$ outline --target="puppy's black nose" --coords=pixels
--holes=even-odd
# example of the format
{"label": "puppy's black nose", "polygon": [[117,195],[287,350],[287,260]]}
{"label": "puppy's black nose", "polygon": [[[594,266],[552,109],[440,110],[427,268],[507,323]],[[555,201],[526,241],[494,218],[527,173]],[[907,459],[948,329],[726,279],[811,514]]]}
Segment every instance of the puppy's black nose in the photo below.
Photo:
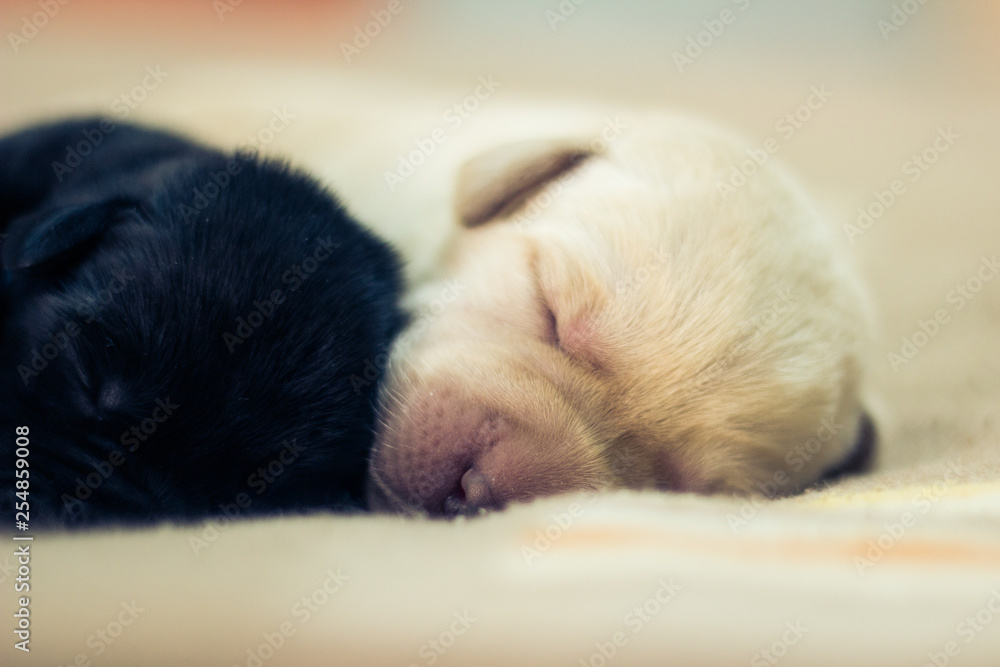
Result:
{"label": "puppy's black nose", "polygon": [[493,509],[497,508],[489,482],[484,474],[475,467],[472,467],[463,474],[456,492],[448,496],[444,501],[443,509],[445,514],[449,515],[470,514],[475,514],[481,509]]}

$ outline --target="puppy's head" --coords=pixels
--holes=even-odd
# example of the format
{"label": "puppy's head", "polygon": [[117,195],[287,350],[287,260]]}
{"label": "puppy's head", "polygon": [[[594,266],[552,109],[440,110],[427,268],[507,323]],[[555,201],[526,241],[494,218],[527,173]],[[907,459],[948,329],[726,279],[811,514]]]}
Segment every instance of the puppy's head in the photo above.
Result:
{"label": "puppy's head", "polygon": [[3,362],[1,423],[12,434],[15,423],[30,428],[32,497],[37,521],[74,523],[113,519],[194,518],[232,508],[239,514],[350,503],[352,494],[360,500],[373,415],[372,364],[399,324],[394,300],[398,284],[397,267],[387,248],[363,231],[314,182],[279,165],[219,157],[181,162],[153,175],[143,195],[91,198],[85,190],[14,222],[3,249],[5,309],[0,353]]}
{"label": "puppy's head", "polygon": [[622,487],[701,492],[786,493],[803,487],[846,456],[858,434],[858,359],[865,335],[854,280],[811,211],[782,174],[765,164],[740,187],[719,187],[748,156],[738,141],[687,121],[655,120],[629,129],[614,141],[548,140],[499,147],[467,162],[456,184],[457,217],[462,222],[440,278],[414,294],[415,317],[396,344],[380,403],[380,419],[370,473],[369,497],[374,507],[453,514],[570,490]]}

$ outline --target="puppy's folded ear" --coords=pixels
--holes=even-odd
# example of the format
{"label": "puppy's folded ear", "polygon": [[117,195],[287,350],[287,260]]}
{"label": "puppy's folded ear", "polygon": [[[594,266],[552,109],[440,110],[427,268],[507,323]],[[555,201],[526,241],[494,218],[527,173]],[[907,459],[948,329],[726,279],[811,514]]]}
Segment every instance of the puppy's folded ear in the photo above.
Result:
{"label": "puppy's folded ear", "polygon": [[2,265],[5,270],[14,272],[44,267],[48,268],[63,264],[106,231],[109,227],[130,217],[138,217],[138,206],[136,202],[126,199],[113,199],[105,201],[69,205],[46,209],[18,218],[11,224],[8,237],[3,244],[2,255]]}
{"label": "puppy's folded ear", "polygon": [[511,144],[492,149],[469,160],[460,168],[456,185],[456,210],[462,226],[473,227],[511,212],[549,182],[574,168],[594,152],[583,142],[538,140]]}

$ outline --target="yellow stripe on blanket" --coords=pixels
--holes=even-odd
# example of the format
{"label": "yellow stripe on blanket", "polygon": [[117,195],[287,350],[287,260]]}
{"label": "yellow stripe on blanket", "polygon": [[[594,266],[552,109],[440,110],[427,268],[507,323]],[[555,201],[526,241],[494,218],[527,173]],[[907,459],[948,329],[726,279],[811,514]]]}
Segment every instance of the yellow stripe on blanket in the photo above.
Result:
{"label": "yellow stripe on blanket", "polygon": [[921,498],[926,498],[932,500],[982,498],[995,497],[997,511],[1000,511],[1000,481],[980,482],[969,482],[950,484],[941,480],[932,483],[907,485],[896,488],[851,491],[830,489],[819,493],[809,493],[783,501],[802,507],[827,509],[861,505],[870,506],[887,503],[908,502]]}

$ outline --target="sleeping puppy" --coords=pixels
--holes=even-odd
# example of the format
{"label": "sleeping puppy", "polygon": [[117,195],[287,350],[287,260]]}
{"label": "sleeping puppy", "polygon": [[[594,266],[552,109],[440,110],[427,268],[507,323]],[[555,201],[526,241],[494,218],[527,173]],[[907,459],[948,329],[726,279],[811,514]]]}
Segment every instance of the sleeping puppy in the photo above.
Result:
{"label": "sleeping puppy", "polygon": [[7,512],[26,499],[32,526],[195,519],[224,511],[228,516],[360,505],[373,426],[374,385],[359,387],[356,380],[402,324],[396,301],[400,281],[397,261],[386,245],[358,226],[316,182],[280,163],[210,151],[175,135],[90,118],[34,127],[0,139],[0,231],[4,232],[0,332],[0,497]]}
{"label": "sleeping puppy", "polygon": [[[612,142],[585,134],[496,145],[472,157],[457,172],[453,190],[458,228],[437,277],[412,295],[413,311],[434,314],[416,318],[397,340],[380,397],[379,421],[367,493],[375,508],[449,515],[477,512],[544,495],[583,489],[650,488],[681,492],[783,495],[803,488],[824,476],[865,467],[875,433],[858,397],[868,335],[864,294],[841,249],[793,183],[774,164],[757,165],[740,142],[695,120],[657,117],[633,122]],[[742,182],[731,175],[741,168],[751,175]]]}

